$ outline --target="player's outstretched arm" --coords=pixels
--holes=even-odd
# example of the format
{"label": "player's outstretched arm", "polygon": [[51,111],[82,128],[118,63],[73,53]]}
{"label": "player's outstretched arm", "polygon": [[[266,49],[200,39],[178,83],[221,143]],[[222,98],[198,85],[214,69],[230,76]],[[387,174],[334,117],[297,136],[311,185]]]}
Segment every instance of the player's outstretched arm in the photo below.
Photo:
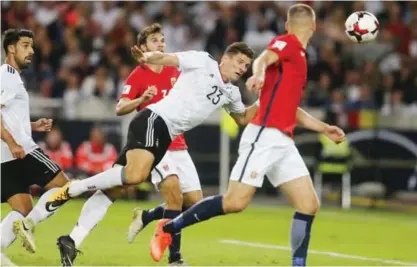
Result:
{"label": "player's outstretched arm", "polygon": [[336,143],[339,143],[343,141],[345,137],[345,133],[339,127],[330,125],[312,116],[307,112],[301,108],[299,108],[298,107],[296,116],[298,124],[303,127],[317,132],[325,134],[327,136]]}
{"label": "player's outstretched arm", "polygon": [[256,113],[259,107],[259,101],[256,101],[254,104],[246,108],[244,112],[242,113],[230,113],[231,117],[234,119],[237,124],[244,126],[246,125],[252,120]]}
{"label": "player's outstretched arm", "polygon": [[262,88],[265,78],[265,74],[267,67],[279,61],[279,56],[274,52],[268,49],[266,49],[257,57],[253,63],[252,70],[253,71],[253,75],[247,80],[246,85],[247,89],[251,92],[254,93],[258,93],[261,88]]}
{"label": "player's outstretched arm", "polygon": [[173,66],[177,67],[179,66],[179,62],[178,57],[174,54],[163,53],[158,51],[152,52],[148,52],[144,53],[136,46],[135,46],[131,48],[132,55],[136,60],[138,63],[143,64],[150,64],[168,66]]}

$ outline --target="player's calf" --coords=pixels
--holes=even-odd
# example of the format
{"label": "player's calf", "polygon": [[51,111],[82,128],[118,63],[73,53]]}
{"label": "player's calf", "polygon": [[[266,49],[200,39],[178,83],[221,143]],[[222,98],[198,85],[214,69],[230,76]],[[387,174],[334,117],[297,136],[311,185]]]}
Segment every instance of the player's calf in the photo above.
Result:
{"label": "player's calf", "polygon": [[310,240],[312,226],[315,215],[319,209],[319,202],[313,186],[310,177],[304,176],[285,183],[281,185],[281,189],[288,197],[293,206],[296,210],[295,214],[294,214],[291,226],[291,236],[292,258],[292,266],[306,266],[307,262],[308,248]]}

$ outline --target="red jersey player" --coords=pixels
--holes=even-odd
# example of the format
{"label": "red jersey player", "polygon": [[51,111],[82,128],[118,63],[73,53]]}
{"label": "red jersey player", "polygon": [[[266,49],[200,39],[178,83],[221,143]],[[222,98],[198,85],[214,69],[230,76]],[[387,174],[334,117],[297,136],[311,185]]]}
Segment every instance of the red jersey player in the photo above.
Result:
{"label": "red jersey player", "polygon": [[170,221],[162,220],[158,225],[156,234],[151,243],[151,249],[154,254],[161,254],[174,233],[190,225],[224,214],[239,212],[246,208],[251,200],[257,188],[262,186],[265,175],[269,179],[272,185],[281,189],[289,198],[296,211],[293,219],[291,233],[292,255],[292,266],[305,266],[312,222],[315,214],[320,206],[309,175],[309,172],[292,139],[294,129],[297,123],[309,129],[324,133],[335,142],[341,142],[344,137],[343,131],[335,126],[330,126],[314,118],[298,107],[307,78],[306,47],[315,29],[315,12],[309,5],[297,4],[290,7],[287,14],[287,21],[286,26],[288,34],[276,37],[270,43],[265,51],[253,62],[253,75],[246,83],[248,89],[253,92],[260,93],[260,106],[253,120],[245,129],[242,135],[239,148],[239,157],[232,171],[228,190],[226,195],[207,198],[190,208],[180,216]]}

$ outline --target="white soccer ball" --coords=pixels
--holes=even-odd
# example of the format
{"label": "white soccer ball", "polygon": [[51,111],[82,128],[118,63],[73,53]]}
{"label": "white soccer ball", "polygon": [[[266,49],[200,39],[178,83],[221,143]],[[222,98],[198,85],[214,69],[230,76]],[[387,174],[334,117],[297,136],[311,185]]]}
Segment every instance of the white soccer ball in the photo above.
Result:
{"label": "white soccer ball", "polygon": [[379,29],[379,24],[378,20],[372,13],[365,11],[358,11],[351,14],[347,19],[345,23],[345,29],[346,27],[345,33],[347,34],[348,38],[357,43],[363,43],[373,41],[377,36]]}

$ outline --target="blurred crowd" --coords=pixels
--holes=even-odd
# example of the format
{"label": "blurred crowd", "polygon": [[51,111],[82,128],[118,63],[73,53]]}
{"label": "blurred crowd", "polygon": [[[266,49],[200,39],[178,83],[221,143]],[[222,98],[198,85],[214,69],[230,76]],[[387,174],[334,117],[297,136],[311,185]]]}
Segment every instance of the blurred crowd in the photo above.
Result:
{"label": "blurred crowd", "polygon": [[[135,66],[130,56],[130,47],[135,44],[137,33],[148,24],[159,21],[163,26],[168,52],[190,50],[205,50],[218,58],[226,46],[235,41],[244,40],[259,53],[275,35],[285,33],[286,8],[295,2],[272,2],[260,1],[252,2],[230,1],[208,2],[144,2],[140,1],[60,2],[46,1],[42,2],[2,1],[2,32],[9,28],[29,28],[35,32],[35,55],[32,66],[24,74],[28,89],[32,94],[47,98],[63,99],[62,115],[69,119],[76,118],[87,111],[109,112],[107,104],[114,104],[123,87],[124,81]],[[307,50],[309,66],[309,82],[301,105],[322,108],[336,115],[343,126],[343,116],[352,111],[365,110],[378,110],[384,114],[417,114],[417,2],[366,1],[362,2],[302,1],[313,6],[317,14],[317,31]],[[380,23],[380,29],[376,43],[356,45],[351,42],[344,34],[344,22],[350,12],[366,10],[376,15]],[[251,103],[254,97],[248,94],[241,84],[244,101]]]}

